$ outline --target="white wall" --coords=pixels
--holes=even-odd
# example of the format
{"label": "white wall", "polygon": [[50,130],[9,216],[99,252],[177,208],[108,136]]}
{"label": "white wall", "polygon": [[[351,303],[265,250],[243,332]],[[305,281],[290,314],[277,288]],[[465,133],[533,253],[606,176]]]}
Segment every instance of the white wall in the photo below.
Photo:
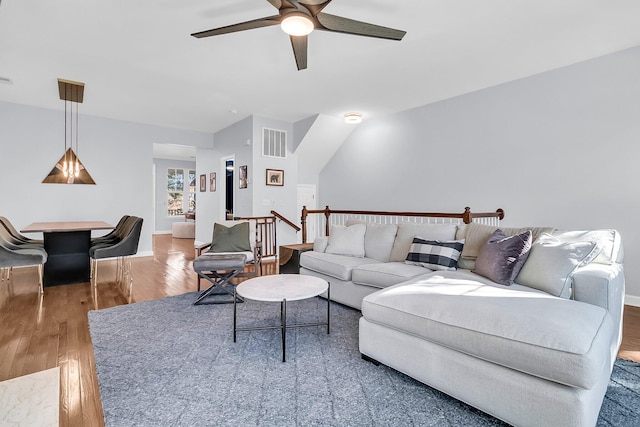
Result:
{"label": "white wall", "polygon": [[[196,171],[198,177],[204,173],[207,178],[207,192],[199,192],[199,182],[196,198],[196,244],[211,242],[213,230],[213,224],[217,221],[225,219],[220,215],[221,209],[221,205],[225,205],[221,190],[225,182],[225,172],[220,162],[221,154],[217,151],[212,149],[198,148],[196,156]],[[209,177],[212,172],[216,172],[216,191],[211,193],[210,188]]]}
{"label": "white wall", "polygon": [[[281,121],[258,116],[249,116],[214,134],[214,150],[205,157],[199,151],[197,156],[198,174],[205,168],[208,177],[209,168],[218,167],[218,187],[224,185],[224,174],[220,166],[220,158],[234,156],[235,160],[234,185],[234,216],[269,216],[272,209],[277,211],[292,221],[298,223],[300,215],[296,208],[298,173],[296,156],[292,153],[293,123]],[[288,136],[288,151],[286,159],[263,157],[261,149],[262,131],[264,127],[286,131]],[[220,214],[207,205],[207,211],[201,213],[199,198],[197,205],[196,239],[205,242],[210,241],[213,222],[219,219]],[[279,223],[277,231],[278,245],[297,242],[296,230],[283,223]],[[285,186],[266,186],[266,168],[285,170]],[[248,165],[248,183],[246,189],[239,189],[238,174],[239,166]],[[218,207],[224,202],[221,190],[214,194],[205,196]]]}
{"label": "white wall", "polygon": [[461,211],[466,205],[477,211],[495,210],[500,207],[506,210],[505,225],[548,225],[566,229],[617,228],[622,234],[626,256],[627,294],[640,297],[640,231],[636,215],[640,207],[637,167],[640,150],[640,47],[611,55],[375,120],[366,121],[355,131],[320,174],[319,206],[329,205],[333,208],[412,211]]}
{"label": "white wall", "polygon": [[[259,116],[254,116],[253,137],[253,167],[254,173],[253,198],[254,216],[266,216],[271,215],[271,209],[276,211],[291,221],[299,225],[300,214],[296,210],[298,175],[298,161],[292,150],[293,132],[293,123],[281,121]],[[262,140],[263,128],[287,131],[287,158],[262,157]],[[295,230],[289,226],[278,221],[277,228],[277,245],[296,243],[297,239]],[[279,169],[284,171],[284,186],[266,186],[266,169]]]}
{"label": "white wall", "polygon": [[144,220],[138,254],[152,254],[153,213],[153,179],[152,172],[153,142],[159,142],[206,147],[212,146],[212,134],[167,128],[81,115],[79,119],[79,157],[97,185],[65,185],[40,183],[62,155],[64,147],[64,112],[4,102],[0,102],[0,193],[4,196],[0,205],[0,214],[10,219],[19,230],[34,221],[101,220],[115,224],[123,214],[141,216]]}
{"label": "white wall", "polygon": [[[245,141],[253,139],[253,117],[249,116],[214,134],[214,149],[223,157],[234,156],[235,160],[234,182],[234,216],[253,216],[252,192],[253,184],[253,161],[252,146],[247,146]],[[248,175],[248,184],[246,189],[239,189],[239,167],[247,165]],[[221,185],[224,185],[224,177],[222,177]]]}

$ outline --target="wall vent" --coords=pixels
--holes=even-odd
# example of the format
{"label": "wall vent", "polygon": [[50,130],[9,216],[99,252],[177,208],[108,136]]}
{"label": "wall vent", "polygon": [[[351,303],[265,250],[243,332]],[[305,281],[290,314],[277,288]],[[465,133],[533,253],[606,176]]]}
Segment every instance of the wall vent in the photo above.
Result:
{"label": "wall vent", "polygon": [[287,144],[286,140],[287,135],[286,131],[273,129],[263,128],[263,133],[262,144],[263,150],[262,152],[264,157],[287,158]]}

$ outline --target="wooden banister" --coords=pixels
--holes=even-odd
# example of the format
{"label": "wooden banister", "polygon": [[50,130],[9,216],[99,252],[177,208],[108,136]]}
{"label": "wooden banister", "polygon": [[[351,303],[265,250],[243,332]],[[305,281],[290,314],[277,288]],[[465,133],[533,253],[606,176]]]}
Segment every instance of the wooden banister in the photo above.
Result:
{"label": "wooden banister", "polygon": [[273,210],[272,209],[271,214],[275,217],[291,227],[297,232],[301,230],[301,228],[285,217],[277,212]]}
{"label": "wooden banister", "polygon": [[308,210],[305,205],[302,210],[301,220],[302,232],[302,242],[307,244],[307,239],[308,227],[307,223],[309,214],[323,214],[325,217],[325,236],[329,236],[331,214],[369,216],[382,217],[382,216],[416,218],[426,218],[459,220],[466,224],[470,224],[475,219],[488,218],[496,218],[501,221],[504,217],[504,209],[498,209],[494,212],[486,212],[476,213],[472,212],[470,208],[466,206],[463,213],[425,212],[403,212],[381,211],[349,210],[332,210],[327,205],[324,209],[316,210]]}

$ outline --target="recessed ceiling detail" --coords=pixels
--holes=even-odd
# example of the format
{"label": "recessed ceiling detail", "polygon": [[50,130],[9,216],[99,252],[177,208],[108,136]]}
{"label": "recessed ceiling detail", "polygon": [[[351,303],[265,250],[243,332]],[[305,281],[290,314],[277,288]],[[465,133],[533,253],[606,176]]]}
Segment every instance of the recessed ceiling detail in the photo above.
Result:
{"label": "recessed ceiling detail", "polygon": [[394,40],[401,40],[407,32],[325,13],[321,11],[333,0],[266,0],[279,11],[279,15],[271,16],[191,34],[194,38],[202,38],[281,24],[282,29],[289,35],[298,70],[307,69],[308,34],[315,29],[319,30],[371,37]]}

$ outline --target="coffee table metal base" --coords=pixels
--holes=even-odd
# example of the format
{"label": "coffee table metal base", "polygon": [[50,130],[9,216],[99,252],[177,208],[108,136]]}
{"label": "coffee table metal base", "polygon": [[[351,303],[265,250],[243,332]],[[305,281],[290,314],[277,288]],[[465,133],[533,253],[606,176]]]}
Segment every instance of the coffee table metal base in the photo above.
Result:
{"label": "coffee table metal base", "polygon": [[237,328],[237,306],[236,302],[237,297],[235,287],[234,290],[234,305],[233,328],[233,342],[236,343],[237,332],[248,331],[270,330],[279,329],[281,330],[282,350],[282,362],[286,362],[286,328],[294,328],[320,326],[327,326],[327,334],[330,334],[330,283],[328,283],[327,292],[327,322],[294,324],[287,324],[286,319],[286,313],[287,301],[285,297],[280,303],[280,326],[245,327]]}

